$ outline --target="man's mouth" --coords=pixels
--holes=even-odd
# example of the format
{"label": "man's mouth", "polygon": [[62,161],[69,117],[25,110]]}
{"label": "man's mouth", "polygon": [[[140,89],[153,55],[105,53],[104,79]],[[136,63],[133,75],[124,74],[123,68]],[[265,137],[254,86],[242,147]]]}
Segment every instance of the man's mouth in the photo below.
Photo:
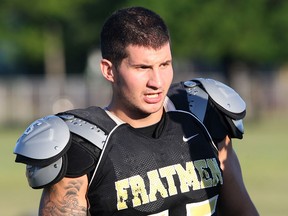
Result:
{"label": "man's mouth", "polygon": [[157,92],[159,93],[153,93],[145,94],[145,101],[150,104],[160,103],[159,102],[161,101],[162,97],[161,94],[162,96],[161,92]]}
{"label": "man's mouth", "polygon": [[146,96],[149,98],[156,98],[160,95],[157,93],[153,94],[147,94]]}

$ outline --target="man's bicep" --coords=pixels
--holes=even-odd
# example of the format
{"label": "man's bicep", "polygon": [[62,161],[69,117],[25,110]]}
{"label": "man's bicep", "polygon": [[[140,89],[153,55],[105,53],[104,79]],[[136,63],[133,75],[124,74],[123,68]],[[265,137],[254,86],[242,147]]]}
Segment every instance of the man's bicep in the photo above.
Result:
{"label": "man's bicep", "polygon": [[245,186],[242,175],[241,167],[237,156],[233,148],[231,139],[227,136],[224,140],[218,143],[219,155],[219,160],[221,164],[221,167],[223,171],[224,183],[221,189],[220,199],[219,210],[220,215],[250,215],[257,216],[259,215],[256,208],[253,203]]}
{"label": "man's bicep", "polygon": [[236,174],[241,174],[241,169],[239,161],[237,156],[234,150],[232,144],[232,140],[228,137],[230,136],[226,136],[222,141],[217,143],[218,151],[218,155],[222,170],[225,171],[229,172],[231,174],[230,172],[233,172]]}
{"label": "man's bicep", "polygon": [[88,184],[88,180],[86,175],[76,178],[64,178],[56,184],[46,188],[44,188],[40,202],[39,215],[43,216],[50,215],[81,215],[86,216],[88,211],[87,208],[87,201],[86,197]]}

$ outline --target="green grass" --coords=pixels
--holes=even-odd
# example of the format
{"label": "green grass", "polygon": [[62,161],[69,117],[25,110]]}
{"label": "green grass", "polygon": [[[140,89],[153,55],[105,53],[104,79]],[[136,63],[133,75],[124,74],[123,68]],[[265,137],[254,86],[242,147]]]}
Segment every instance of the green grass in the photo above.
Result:
{"label": "green grass", "polygon": [[[249,192],[257,208],[262,216],[283,216],[287,214],[288,208],[286,197],[288,190],[288,172],[286,167],[288,164],[288,144],[286,138],[288,131],[288,116],[271,116],[267,115],[264,119],[257,121],[245,123],[245,135],[243,140],[234,140],[234,147],[238,155],[240,161],[245,182]],[[23,132],[24,128],[21,129],[0,129],[0,171],[1,175],[0,182],[0,213],[4,216],[32,216],[37,215],[38,208],[41,191],[30,189],[26,180],[25,173],[25,165],[14,163],[15,157],[12,152],[16,141],[19,135]]]}
{"label": "green grass", "polygon": [[38,211],[39,199],[40,199],[41,191],[39,190],[32,190],[28,185],[25,174],[25,164],[16,164],[14,161],[16,156],[13,154],[13,150],[18,137],[24,131],[23,127],[22,130],[16,129],[1,129],[0,132],[0,171],[1,175],[0,182],[0,209],[1,215],[6,216],[36,216]]}
{"label": "green grass", "polygon": [[281,216],[287,215],[288,210],[287,199],[286,195],[288,191],[288,174],[287,170],[288,160],[288,145],[287,141],[288,127],[288,116],[284,114],[282,115],[272,115],[267,114],[263,119],[246,125],[246,132],[243,140],[234,142],[234,147],[239,157],[245,182],[249,192],[255,204],[259,211],[260,215],[264,216],[266,215]]}

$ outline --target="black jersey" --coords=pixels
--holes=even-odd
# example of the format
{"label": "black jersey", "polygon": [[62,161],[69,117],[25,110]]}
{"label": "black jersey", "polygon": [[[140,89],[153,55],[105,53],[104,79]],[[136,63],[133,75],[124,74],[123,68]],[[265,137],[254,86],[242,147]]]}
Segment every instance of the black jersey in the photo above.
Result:
{"label": "black jersey", "polygon": [[[110,125],[107,140],[93,175],[90,179],[90,184],[88,192],[88,197],[90,204],[90,211],[91,215],[101,215],[105,216],[116,215],[134,216],[151,215],[175,216],[190,215],[216,215],[217,201],[220,188],[223,182],[222,174],[217,155],[217,150],[213,144],[209,135],[202,123],[189,113],[181,111],[168,112],[165,116],[165,123],[162,131],[157,138],[152,138],[144,135],[127,124],[118,125],[111,123],[110,117],[104,112],[97,112],[97,115],[102,115],[98,118],[97,126],[106,128],[108,123]],[[79,117],[83,117],[79,112]]]}

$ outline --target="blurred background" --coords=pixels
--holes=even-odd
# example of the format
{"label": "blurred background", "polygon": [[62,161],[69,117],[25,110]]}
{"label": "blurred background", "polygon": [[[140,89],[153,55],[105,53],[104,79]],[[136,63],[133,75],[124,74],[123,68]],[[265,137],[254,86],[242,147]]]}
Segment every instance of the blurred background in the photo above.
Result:
{"label": "blurred background", "polygon": [[0,176],[0,214],[6,216],[36,216],[41,191],[30,189],[26,181],[24,165],[14,163],[13,149],[18,138],[28,125],[37,118],[69,109],[94,105],[103,106],[108,103],[110,92],[109,84],[102,79],[99,69],[99,61],[101,57],[99,50],[99,35],[103,21],[116,9],[128,6],[145,6],[161,15],[169,27],[172,40],[172,49],[174,60],[175,82],[199,77],[213,78],[221,81],[236,89],[247,103],[247,115],[245,119],[245,135],[243,140],[236,140],[234,146],[242,165],[244,179],[251,196],[261,215],[286,215],[288,210],[286,197],[288,174],[284,166],[288,164],[286,137],[287,132],[288,86],[288,1],[280,0],[220,0],[210,1],[188,0],[103,0],[48,0],[44,1],[34,0],[27,1],[19,0],[0,0]]}

